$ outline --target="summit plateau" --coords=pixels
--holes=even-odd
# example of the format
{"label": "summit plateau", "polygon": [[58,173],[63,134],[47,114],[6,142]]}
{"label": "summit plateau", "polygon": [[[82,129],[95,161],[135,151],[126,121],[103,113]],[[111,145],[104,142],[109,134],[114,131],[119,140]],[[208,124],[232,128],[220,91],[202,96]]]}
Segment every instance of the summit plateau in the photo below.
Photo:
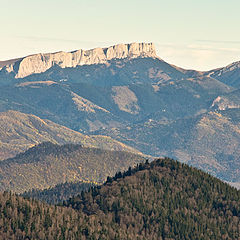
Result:
{"label": "summit plateau", "polygon": [[110,60],[115,59],[131,58],[146,57],[156,57],[155,46],[151,43],[133,43],[129,44],[120,44],[106,48],[96,48],[89,50],[79,50],[71,52],[60,52],[44,54],[36,54],[19,59],[11,61],[0,62],[0,66],[2,66],[2,70],[6,71],[10,73],[14,73],[15,78],[23,78],[32,74],[36,73],[40,73],[44,72],[49,69],[55,65],[57,65],[62,68],[70,68],[78,66],[95,64],[106,63]]}

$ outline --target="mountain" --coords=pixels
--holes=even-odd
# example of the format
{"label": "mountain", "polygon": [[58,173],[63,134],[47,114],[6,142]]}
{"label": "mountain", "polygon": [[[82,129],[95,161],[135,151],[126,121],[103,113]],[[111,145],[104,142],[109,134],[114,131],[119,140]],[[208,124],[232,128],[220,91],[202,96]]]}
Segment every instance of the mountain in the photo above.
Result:
{"label": "mountain", "polygon": [[220,68],[206,72],[205,75],[207,75],[220,81],[228,85],[233,87],[238,88],[240,87],[240,61],[236,62],[235,62],[228,65],[226,67]]}
{"label": "mountain", "polygon": [[[47,119],[53,122],[84,134],[106,135],[135,147],[141,152],[155,156],[169,156],[208,171],[224,180],[238,184],[238,173],[236,169],[239,165],[238,110],[238,90],[239,63],[234,63],[224,68],[225,70],[218,69],[206,72],[187,70],[169,64],[157,56],[153,43],[133,43],[89,50],[80,50],[68,53],[61,52],[46,54],[37,54],[1,63],[0,78],[0,112],[12,110],[34,115],[42,119]],[[226,148],[222,150],[222,144],[226,143]],[[227,119],[227,114],[231,114],[231,119]]]}
{"label": "mountain", "polygon": [[156,156],[168,156],[207,171],[225,181],[236,183],[240,183],[240,162],[239,158],[240,150],[240,109],[230,109],[223,111],[212,111],[199,115],[196,117],[188,118],[172,121],[156,121],[152,119],[142,123],[135,124],[119,130],[104,130],[97,132],[103,134],[108,135],[131,146],[141,150],[147,154],[152,154]]}
{"label": "mountain", "polygon": [[239,227],[240,223],[240,191],[203,172],[179,163],[169,159],[160,159],[150,163],[140,164],[135,168],[122,173],[117,173],[114,178],[109,178],[104,185],[93,188],[88,192],[84,192],[64,203],[65,207],[48,205],[35,200],[27,199],[6,192],[0,195],[0,207],[1,221],[0,235],[2,239],[9,239],[14,238],[21,239],[25,238],[34,239],[140,239],[150,239],[239,239],[240,235]]}
{"label": "mountain", "polygon": [[92,136],[84,135],[78,132],[72,130],[48,120],[43,120],[36,116],[30,114],[26,114],[19,112],[10,110],[10,111],[0,113],[0,160],[7,159],[5,158],[14,157],[18,153],[22,152],[35,145],[40,143],[49,141],[55,143],[61,144],[72,143],[77,143],[82,145],[86,147],[93,147],[111,150],[115,150],[124,151],[134,152],[140,154],[140,152],[117,141],[105,136]]}
{"label": "mountain", "polygon": [[129,166],[133,166],[138,163],[145,161],[143,156],[127,152],[119,151],[114,151],[92,148],[83,147],[80,145],[68,144],[60,146],[50,142],[46,142],[38,145],[27,150],[26,152],[18,154],[16,157],[0,161],[0,191],[11,191],[19,193],[30,190],[34,188],[39,189],[46,189],[61,183],[82,181],[86,182],[101,183],[106,180],[107,176],[112,176],[116,172],[126,170]]}
{"label": "mountain", "polygon": [[52,81],[43,81],[39,82],[27,82],[19,84],[16,86],[5,86],[1,87],[0,107],[0,111],[4,112],[10,110],[18,111],[29,114],[33,114],[41,118],[50,120],[75,130],[84,129],[97,129],[104,126],[116,126],[120,125],[121,121],[107,110],[85,98],[80,96],[70,89],[68,86],[60,84],[56,84]]}
{"label": "mountain", "polygon": [[79,66],[72,68],[63,68],[55,66],[42,73],[34,74],[22,79],[14,79],[7,81],[0,77],[0,82],[8,84],[0,88],[0,111],[6,111],[10,109],[33,114],[84,133],[90,133],[103,128],[118,128],[127,124],[137,122],[149,118],[158,111],[157,119],[176,119],[195,115],[207,111],[209,107],[209,103],[220,94],[226,94],[234,89],[212,78],[204,77],[191,77],[182,70],[165,62],[157,57],[145,57],[131,58],[113,59],[104,64],[98,64]]}
{"label": "mountain", "polygon": [[68,52],[60,52],[45,54],[37,54],[14,60],[7,61],[5,62],[1,62],[2,70],[10,74],[13,73],[15,78],[23,78],[32,74],[40,73],[44,72],[52,67],[56,65],[62,68],[68,68],[85,65],[100,64],[106,63],[112,59],[134,58],[141,57],[156,57],[155,48],[152,43],[133,43],[131,44],[121,44],[117,45],[107,48],[97,48],[89,50],[79,50],[67,53]]}
{"label": "mountain", "polygon": [[13,59],[5,61],[0,61],[0,71],[3,67],[8,66],[17,62],[18,61],[19,61],[23,58],[16,58],[18,59]]}

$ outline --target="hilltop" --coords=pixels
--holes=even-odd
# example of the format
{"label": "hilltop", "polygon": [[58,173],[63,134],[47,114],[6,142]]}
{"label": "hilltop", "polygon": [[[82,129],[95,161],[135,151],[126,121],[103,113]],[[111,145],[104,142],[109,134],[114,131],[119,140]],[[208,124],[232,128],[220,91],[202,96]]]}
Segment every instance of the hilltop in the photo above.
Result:
{"label": "hilltop", "polygon": [[132,239],[140,240],[147,239],[224,239],[238,239],[240,235],[240,191],[201,171],[169,159],[160,159],[150,163],[140,164],[121,173],[117,173],[114,178],[109,178],[104,185],[92,188],[89,192],[84,192],[64,203],[64,207],[47,205],[34,200],[25,199],[8,193],[0,194],[0,209],[1,219],[0,236],[6,239],[27,237],[33,239]]}
{"label": "hilltop", "polygon": [[79,182],[77,181],[101,183],[105,181],[107,177],[114,175],[116,171],[121,171],[125,170],[130,166],[132,166],[145,160],[143,156],[135,154],[129,152],[105,150],[96,148],[89,148],[74,144],[57,145],[50,142],[45,142],[31,148],[24,152],[17,155],[16,157],[0,161],[0,191],[11,191],[19,193],[30,190],[34,188],[41,189],[46,189],[61,183],[70,182]]}

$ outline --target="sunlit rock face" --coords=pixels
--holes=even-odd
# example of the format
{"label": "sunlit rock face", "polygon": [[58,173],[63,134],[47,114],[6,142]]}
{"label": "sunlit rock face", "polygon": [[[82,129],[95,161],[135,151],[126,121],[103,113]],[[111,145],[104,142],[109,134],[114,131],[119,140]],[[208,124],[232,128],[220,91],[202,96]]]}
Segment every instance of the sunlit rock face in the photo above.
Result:
{"label": "sunlit rock face", "polygon": [[25,57],[16,62],[9,64],[4,67],[7,72],[15,72],[15,78],[23,78],[32,74],[44,72],[55,65],[57,65],[62,68],[73,67],[84,65],[98,64],[102,63],[107,63],[107,61],[114,59],[132,58],[145,57],[157,57],[156,54],[155,47],[153,43],[132,43],[130,44],[121,44],[109,47],[110,48],[97,48],[89,50],[79,50],[72,52],[61,52],[45,54],[37,54]]}

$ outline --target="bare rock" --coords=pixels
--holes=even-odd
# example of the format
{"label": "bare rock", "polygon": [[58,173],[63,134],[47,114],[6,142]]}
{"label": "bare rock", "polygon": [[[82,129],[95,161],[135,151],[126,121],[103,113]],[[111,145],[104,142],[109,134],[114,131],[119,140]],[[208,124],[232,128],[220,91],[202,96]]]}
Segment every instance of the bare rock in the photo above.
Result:
{"label": "bare rock", "polygon": [[62,52],[43,54],[37,54],[25,57],[16,62],[3,66],[7,72],[15,72],[15,78],[23,78],[32,74],[36,73],[40,73],[44,72],[55,65],[57,65],[62,68],[73,67],[84,65],[99,64],[107,63],[109,60],[116,59],[130,58],[145,57],[157,57],[156,54],[155,48],[153,43],[133,43],[129,44],[120,44],[106,48],[97,48],[89,50],[79,50],[72,52]]}

